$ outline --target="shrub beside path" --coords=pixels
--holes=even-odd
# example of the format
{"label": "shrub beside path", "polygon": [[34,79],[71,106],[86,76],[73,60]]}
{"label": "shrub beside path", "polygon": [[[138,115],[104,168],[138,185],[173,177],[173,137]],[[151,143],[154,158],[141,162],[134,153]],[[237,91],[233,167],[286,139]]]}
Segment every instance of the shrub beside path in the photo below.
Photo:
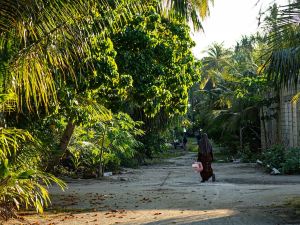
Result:
{"label": "shrub beside path", "polygon": [[287,202],[291,199],[300,198],[300,176],[271,176],[265,173],[254,164],[215,163],[213,165],[217,178],[217,182],[200,183],[200,176],[192,170],[191,165],[195,157],[195,153],[188,153],[183,156],[167,160],[163,163],[129,170],[125,173],[100,180],[72,180],[68,181],[69,188],[63,193],[55,188],[51,189],[53,197],[53,206],[43,215],[25,214],[25,221],[12,220],[3,224],[95,224],[103,225],[110,224],[121,224],[126,225],[135,224],[152,225],[157,224],[212,225],[216,224],[225,225],[266,225],[289,224],[300,224],[300,212],[288,206]]}

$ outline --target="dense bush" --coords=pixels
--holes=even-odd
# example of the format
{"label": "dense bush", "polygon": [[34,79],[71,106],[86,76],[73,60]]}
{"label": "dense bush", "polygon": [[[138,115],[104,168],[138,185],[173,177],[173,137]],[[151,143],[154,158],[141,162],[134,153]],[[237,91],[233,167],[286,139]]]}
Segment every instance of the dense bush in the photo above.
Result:
{"label": "dense bush", "polygon": [[120,158],[114,153],[106,152],[103,155],[103,161],[104,167],[104,171],[111,171],[115,172],[120,170],[120,166],[121,162]]}
{"label": "dense bush", "polygon": [[278,145],[277,145],[265,150],[262,154],[262,158],[264,165],[268,168],[275,168],[279,170],[281,172],[285,174],[293,174],[300,173],[300,148],[287,148],[287,149],[282,146]]}
{"label": "dense bush", "polygon": [[289,148],[285,153],[285,162],[282,167],[283,172],[287,174],[299,174],[300,172],[300,148]]}
{"label": "dense bush", "polygon": [[[130,116],[124,113],[115,114],[110,121],[102,122],[98,122],[89,126],[79,126],[76,128],[72,138],[63,164],[73,170],[75,176],[81,176],[87,178],[99,176],[102,176],[104,171],[111,171],[116,173],[120,170],[120,166],[127,163],[123,161],[129,161],[134,160],[137,148],[142,148],[142,144],[136,140],[137,137],[142,135],[143,131],[139,129],[141,123],[132,120]],[[60,171],[65,171],[60,168]]]}
{"label": "dense bush", "polygon": [[285,151],[283,146],[277,145],[276,145],[271,148],[265,150],[262,154],[262,159],[265,165],[269,165],[270,167],[274,167],[278,169],[282,167],[282,165],[284,162],[285,161],[284,152]]}
{"label": "dense bush", "polygon": [[18,129],[4,129],[0,128],[0,219],[8,219],[16,216],[15,211],[22,207],[27,209],[29,208],[33,208],[38,212],[43,212],[44,208],[50,203],[50,199],[47,187],[53,183],[57,184],[63,189],[65,186],[64,182],[52,175],[44,172],[42,169],[42,164],[41,155],[45,153],[40,147],[39,141],[32,136],[26,131]]}

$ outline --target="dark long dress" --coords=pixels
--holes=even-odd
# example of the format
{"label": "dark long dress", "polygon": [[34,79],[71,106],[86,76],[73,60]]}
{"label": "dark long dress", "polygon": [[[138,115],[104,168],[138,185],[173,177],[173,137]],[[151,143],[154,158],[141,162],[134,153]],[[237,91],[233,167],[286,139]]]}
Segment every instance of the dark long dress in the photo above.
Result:
{"label": "dark long dress", "polygon": [[200,174],[202,178],[203,181],[207,181],[213,174],[213,170],[211,166],[213,160],[213,156],[212,147],[210,143],[206,134],[204,134],[201,139],[199,143],[198,157],[198,161],[202,163],[203,167],[203,171]]}
{"label": "dark long dress", "polygon": [[203,170],[204,171],[200,172],[201,177],[203,181],[207,181],[213,174],[213,170],[211,166],[213,159],[213,154],[212,152],[203,154],[199,151],[198,156],[198,161],[202,163],[203,167]]}

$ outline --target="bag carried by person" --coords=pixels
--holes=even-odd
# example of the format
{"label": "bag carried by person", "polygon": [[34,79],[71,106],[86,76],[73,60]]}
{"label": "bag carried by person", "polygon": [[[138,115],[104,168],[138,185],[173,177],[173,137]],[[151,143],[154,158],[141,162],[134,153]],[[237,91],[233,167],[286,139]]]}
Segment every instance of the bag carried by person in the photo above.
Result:
{"label": "bag carried by person", "polygon": [[194,162],[192,165],[193,169],[194,167],[195,172],[202,172],[203,170],[203,166],[201,162]]}

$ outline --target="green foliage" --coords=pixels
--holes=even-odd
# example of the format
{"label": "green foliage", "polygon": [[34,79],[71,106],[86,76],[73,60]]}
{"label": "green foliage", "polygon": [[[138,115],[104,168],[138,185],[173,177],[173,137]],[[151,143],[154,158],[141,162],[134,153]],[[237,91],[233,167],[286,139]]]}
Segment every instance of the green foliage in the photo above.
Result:
{"label": "green foliage", "polygon": [[285,149],[283,146],[277,145],[271,148],[264,151],[263,151],[262,155],[262,159],[264,163],[264,164],[268,165],[272,168],[274,167],[278,169],[281,169],[283,164],[285,160],[284,159],[285,157],[284,153]]}
{"label": "green foliage", "polygon": [[283,165],[282,166],[282,171],[286,174],[300,174],[300,148],[288,148],[285,153],[285,161]]}
{"label": "green foliage", "polygon": [[141,8],[135,6],[139,4],[129,1],[117,1],[110,5],[106,0],[86,2],[82,0],[76,0],[71,3],[64,0],[54,0],[50,2],[46,2],[39,0],[20,1],[16,3],[12,1],[5,0],[0,7],[1,16],[0,21],[0,44],[1,54],[5,55],[1,59],[0,67],[4,69],[9,82],[12,78],[16,81],[14,84],[8,82],[19,94],[20,104],[26,104],[29,109],[33,110],[47,108],[52,105],[53,101],[57,103],[57,91],[55,83],[58,78],[66,77],[76,79],[77,72],[94,66],[82,60],[90,55],[92,41],[89,37],[102,34],[103,36],[116,27],[133,12],[139,12]]}
{"label": "green foliage", "polygon": [[248,160],[252,160],[250,156],[251,154],[255,155],[259,151],[260,145],[260,108],[266,104],[264,100],[265,96],[265,92],[269,87],[266,76],[258,73],[258,68],[262,60],[258,56],[257,52],[259,52],[261,43],[258,37],[243,37],[241,41],[237,43],[234,49],[226,49],[220,44],[214,44],[208,50],[208,56],[203,58],[202,63],[202,79],[200,83],[200,89],[195,85],[191,91],[191,107],[189,113],[189,117],[193,122],[193,130],[204,129],[214,141],[221,144],[229,149],[232,156],[238,153],[244,155]]}
{"label": "green foliage", "polygon": [[185,1],[177,0],[170,0],[167,5],[165,1],[161,1],[160,8],[165,15],[166,13],[170,17],[185,19],[192,24],[194,29],[197,30],[204,28],[202,26],[201,20],[208,16],[209,15],[210,7],[214,4],[214,0],[189,0]]}
{"label": "green foliage", "polygon": [[104,170],[107,171],[111,171],[115,172],[120,170],[121,159],[114,153],[108,152],[104,152],[103,157]]}
{"label": "green foliage", "polygon": [[287,149],[282,146],[278,145],[263,151],[262,155],[262,159],[264,164],[267,168],[272,169],[273,167],[277,169],[281,172],[285,174],[299,174],[300,172],[300,148],[287,148]]}
{"label": "green foliage", "polygon": [[120,169],[121,159],[125,160],[129,160],[134,157],[136,148],[141,146],[141,143],[136,140],[137,137],[143,134],[143,132],[139,127],[141,126],[141,122],[136,122],[131,119],[129,115],[122,113],[115,114],[110,121],[101,122],[99,121],[91,126],[81,127],[77,127],[71,141],[68,149],[71,154],[70,159],[75,172],[81,172],[88,176],[96,176],[100,167],[105,171],[110,170],[116,172]]}
{"label": "green foliage", "polygon": [[43,210],[50,202],[49,194],[47,188],[53,182],[57,184],[63,189],[65,186],[64,182],[50,174],[41,171],[40,166],[41,158],[40,154],[41,152],[39,142],[31,136],[28,132],[18,129],[13,129],[1,128],[0,143],[1,141],[0,156],[0,219],[7,219],[14,215],[13,209],[18,209],[22,206],[27,208],[34,207],[37,212],[43,212]]}
{"label": "green foliage", "polygon": [[15,169],[10,168],[7,162],[1,162],[0,189],[0,218],[4,219],[8,219],[7,213],[12,209],[19,209],[21,206],[27,209],[30,207],[34,207],[36,211],[41,213],[44,209],[50,202],[49,194],[47,188],[53,182],[57,184],[62,188],[66,187],[65,186],[64,182],[50,174],[42,172],[38,170],[32,169],[25,170],[21,168]]}
{"label": "green foliage", "polygon": [[147,12],[143,15],[136,16],[122,29],[113,36],[112,40],[118,53],[116,59],[120,73],[131,75],[133,82],[133,86],[130,90],[127,102],[133,105],[133,109],[140,108],[147,115],[153,117],[163,110],[172,115],[186,112],[188,100],[188,88],[200,78],[194,67],[195,64],[191,49],[194,45],[189,35],[189,27],[178,21],[169,21],[160,17],[153,8],[149,8]]}
{"label": "green foliage", "polygon": [[299,40],[300,28],[298,19],[294,16],[299,12],[300,6],[300,1],[289,1],[289,4],[280,7],[276,4],[270,7],[264,20],[265,30],[265,40],[267,44],[266,46],[265,57],[269,57],[264,65],[264,69],[268,74],[269,81],[273,83],[274,90],[278,90],[282,87],[288,87],[291,85],[297,86],[300,66],[299,57],[299,47],[300,43]]}
{"label": "green foliage", "polygon": [[172,130],[171,128],[179,115],[186,113],[188,105],[188,90],[200,77],[191,49],[195,43],[191,40],[189,27],[183,21],[174,19],[170,20],[166,19],[158,14],[154,7],[148,7],[144,14],[137,15],[127,22],[129,23],[113,35],[112,40],[117,52],[116,61],[120,74],[126,74],[132,78],[132,87],[128,88],[127,97],[121,105],[121,109],[131,115],[132,118],[137,121],[144,121],[143,129],[145,132],[145,137],[138,139],[144,144],[144,148],[139,149],[140,157],[146,156],[151,157],[153,152],[163,151],[165,143],[165,132]]}
{"label": "green foliage", "polygon": [[251,150],[249,145],[248,145],[243,148],[243,149],[238,151],[237,155],[235,155],[236,158],[240,158],[242,161],[243,162],[248,163],[252,163],[256,162],[256,160],[260,158],[261,154],[256,152],[252,150]]}
{"label": "green foliage", "polygon": [[[47,187],[52,181],[64,188],[64,183],[50,174],[44,172],[50,164],[58,161],[56,155],[60,156],[63,152],[58,153],[59,137],[64,135],[63,128],[67,125],[79,124],[83,126],[70,147],[70,159],[75,170],[79,171],[82,166],[90,166],[91,170],[103,162],[108,167],[116,169],[120,164],[117,154],[121,154],[128,159],[134,155],[134,149],[142,145],[134,138],[143,134],[140,129],[141,123],[133,121],[128,115],[120,113],[113,116],[107,106],[115,112],[120,108],[117,104],[127,96],[129,92],[134,93],[133,80],[148,79],[149,72],[132,68],[119,70],[123,64],[136,60],[138,67],[143,67],[155,73],[150,82],[157,81],[158,85],[152,84],[137,91],[140,96],[134,96],[130,102],[133,106],[138,97],[142,99],[138,106],[147,114],[156,115],[163,109],[170,115],[185,112],[187,104],[187,90],[194,78],[193,59],[189,50],[193,45],[189,37],[188,25],[182,26],[175,18],[191,20],[194,25],[200,25],[199,16],[206,17],[209,8],[208,1],[187,1],[183,5],[174,0],[166,11],[164,6],[158,9],[168,13],[174,22],[160,17],[153,8],[142,16],[146,2],[133,1],[77,0],[72,1],[60,0],[45,1],[41,0],[16,1],[4,0],[0,5],[0,177],[0,217],[14,216],[11,209],[22,207],[34,207],[41,213],[50,201]],[[133,46],[141,39],[140,46],[151,49],[141,54],[141,59],[149,54],[151,60],[140,61],[135,57],[116,63],[116,52],[109,36],[112,30],[119,34],[131,28],[130,36],[124,36]],[[32,136],[40,137],[40,144]],[[131,12],[140,14],[131,18]],[[135,50],[126,43],[120,43]],[[157,66],[150,66],[158,60]],[[141,83],[134,83],[138,88]],[[120,55],[124,54],[119,47]]]}

